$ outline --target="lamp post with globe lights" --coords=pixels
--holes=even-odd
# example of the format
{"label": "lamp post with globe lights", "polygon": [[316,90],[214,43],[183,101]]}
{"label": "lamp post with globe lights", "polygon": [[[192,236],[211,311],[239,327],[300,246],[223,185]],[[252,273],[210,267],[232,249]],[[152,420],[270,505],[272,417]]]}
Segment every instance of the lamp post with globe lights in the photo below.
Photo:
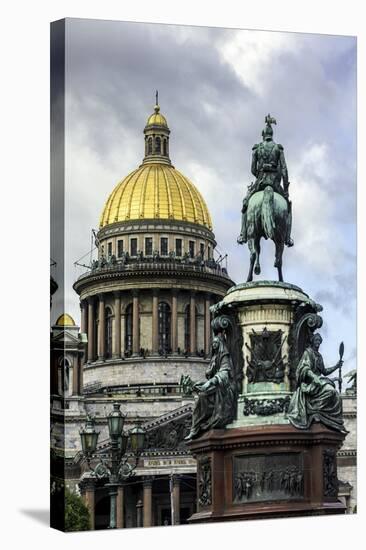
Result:
{"label": "lamp post with globe lights", "polygon": [[[102,457],[95,467],[90,466],[92,457],[96,456],[96,451],[99,433],[95,429],[95,420],[90,416],[87,417],[87,421],[85,427],[80,430],[80,435],[83,455],[84,455],[94,478],[107,481],[106,485],[109,489],[110,505],[110,521],[109,528],[116,528],[116,504],[117,490],[122,481],[130,477],[137,466],[139,457],[144,447],[145,439],[145,430],[139,426],[134,427],[128,433],[123,431],[125,417],[120,410],[120,405],[114,402],[112,411],[107,418],[109,434],[111,442],[111,460],[109,464]],[[129,442],[131,451],[127,454],[127,448]]]}

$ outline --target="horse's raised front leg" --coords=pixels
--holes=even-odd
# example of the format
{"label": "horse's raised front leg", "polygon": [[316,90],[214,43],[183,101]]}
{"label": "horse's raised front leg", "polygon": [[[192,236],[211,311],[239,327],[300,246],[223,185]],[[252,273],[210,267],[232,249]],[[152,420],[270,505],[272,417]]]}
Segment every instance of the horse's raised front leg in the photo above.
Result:
{"label": "horse's raised front leg", "polygon": [[284,242],[276,242],[275,245],[276,246],[275,261],[274,267],[277,267],[278,271],[278,277],[280,282],[283,282],[282,265],[282,259],[284,247]]}
{"label": "horse's raised front leg", "polygon": [[256,255],[254,245],[254,239],[250,238],[248,240],[248,246],[250,253],[250,264],[249,271],[247,279],[247,282],[251,282],[253,279],[253,270],[256,257]]}

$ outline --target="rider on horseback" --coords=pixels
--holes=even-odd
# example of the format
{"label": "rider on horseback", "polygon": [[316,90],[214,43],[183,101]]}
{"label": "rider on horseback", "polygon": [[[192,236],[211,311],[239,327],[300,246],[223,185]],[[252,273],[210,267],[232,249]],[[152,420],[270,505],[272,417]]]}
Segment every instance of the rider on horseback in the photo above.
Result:
{"label": "rider on horseback", "polygon": [[[268,114],[265,118],[266,127],[262,132],[263,141],[253,146],[251,170],[252,174],[256,177],[256,181],[249,186],[247,194],[243,201],[242,214],[242,226],[241,233],[237,240],[239,244],[247,243],[247,209],[249,200],[253,194],[264,189],[269,185],[277,193],[283,196],[286,200],[288,205],[289,221],[285,244],[290,247],[294,244],[290,236],[291,226],[291,203],[289,200],[288,190],[289,186],[288,175],[283,146],[273,141],[273,130],[271,124],[276,124],[276,120]],[[283,182],[283,188],[281,185],[281,179]]]}

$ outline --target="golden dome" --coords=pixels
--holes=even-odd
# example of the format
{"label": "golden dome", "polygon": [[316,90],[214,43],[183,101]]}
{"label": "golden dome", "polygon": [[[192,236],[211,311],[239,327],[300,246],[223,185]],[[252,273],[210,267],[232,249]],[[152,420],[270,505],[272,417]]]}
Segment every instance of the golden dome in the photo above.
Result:
{"label": "golden dome", "polygon": [[159,125],[168,128],[168,126],[166,118],[160,113],[160,109],[159,105],[155,105],[154,110],[154,114],[150,115],[147,121],[146,126],[155,125]]}
{"label": "golden dome", "polygon": [[152,219],[185,221],[202,225],[212,230],[211,218],[203,197],[194,185],[182,174],[171,165],[156,163],[144,163],[120,182],[111,193],[104,207],[100,220],[100,228],[113,223],[131,220]]}
{"label": "golden dome", "polygon": [[65,313],[61,314],[63,315],[60,315],[56,322],[56,325],[59,326],[76,326],[76,325],[73,319],[69,314]]}

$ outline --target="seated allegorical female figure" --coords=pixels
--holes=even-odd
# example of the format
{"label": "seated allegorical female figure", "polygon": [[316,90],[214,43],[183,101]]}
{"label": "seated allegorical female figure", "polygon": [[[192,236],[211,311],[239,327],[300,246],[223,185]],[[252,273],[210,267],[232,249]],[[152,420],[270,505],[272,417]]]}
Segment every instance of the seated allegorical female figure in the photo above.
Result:
{"label": "seated allegorical female figure", "polygon": [[306,429],[310,427],[313,422],[320,422],[330,428],[346,433],[343,422],[341,397],[336,388],[334,382],[326,377],[335,371],[342,365],[343,361],[341,360],[333,367],[325,368],[322,356],[318,350],[322,341],[321,335],[317,333],[312,336],[310,345],[305,350],[300,360],[296,370],[296,377],[297,387],[291,399],[287,415],[289,420],[294,427],[301,429]]}
{"label": "seated allegorical female figure", "polygon": [[183,377],[181,381],[182,386],[190,386],[191,391],[196,392],[198,396],[192,418],[192,425],[189,435],[184,439],[189,440],[197,437],[204,432],[214,428],[223,428],[228,424],[233,421],[236,411],[236,384],[234,379],[233,366],[231,358],[223,335],[219,334],[213,338],[212,347],[212,355],[209,367],[206,372],[207,382],[192,383],[189,376]]}

